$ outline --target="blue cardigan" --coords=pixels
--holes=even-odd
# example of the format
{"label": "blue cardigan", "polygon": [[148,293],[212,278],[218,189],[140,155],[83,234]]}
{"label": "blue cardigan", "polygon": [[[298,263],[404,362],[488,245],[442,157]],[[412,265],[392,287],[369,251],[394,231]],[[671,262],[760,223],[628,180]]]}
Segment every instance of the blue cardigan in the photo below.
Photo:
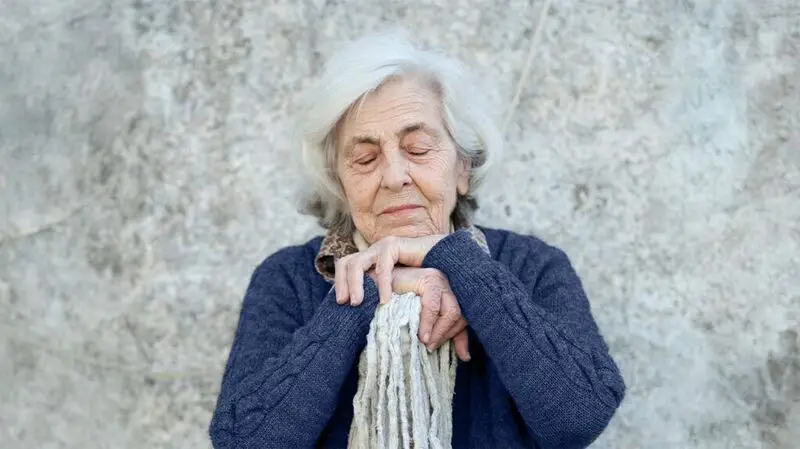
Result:
{"label": "blue cardigan", "polygon": [[[624,397],[625,384],[594,319],[579,277],[564,252],[534,237],[508,231],[478,227],[486,236],[492,256],[487,255],[464,230],[443,238],[427,255],[422,266],[439,269],[447,276],[469,326],[471,361],[458,364],[453,408],[453,448],[586,448],[606,427]],[[357,387],[357,364],[378,300],[377,286],[365,275],[365,300],[359,307],[337,305],[332,287],[313,267],[321,242],[320,236],[302,245],[286,247],[269,256],[254,271],[247,290],[209,431],[213,446],[219,449],[345,447],[353,414],[352,403]]]}

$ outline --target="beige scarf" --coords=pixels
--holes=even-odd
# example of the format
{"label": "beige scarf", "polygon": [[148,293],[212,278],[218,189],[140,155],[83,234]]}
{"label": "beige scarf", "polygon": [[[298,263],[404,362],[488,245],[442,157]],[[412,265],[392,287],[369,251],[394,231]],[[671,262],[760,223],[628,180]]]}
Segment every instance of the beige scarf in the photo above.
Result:
{"label": "beige scarf", "polygon": [[[351,425],[348,448],[353,449],[383,448],[398,449],[450,449],[452,434],[452,400],[455,383],[456,356],[453,344],[449,341],[431,353],[417,338],[421,308],[421,298],[413,292],[395,292],[387,304],[378,306],[368,334],[366,346],[360,357],[358,368],[359,376],[357,392],[353,401],[354,417]],[[317,269],[330,281],[336,273],[324,269],[334,267],[335,260],[348,254],[366,249],[370,246],[359,232],[349,235],[334,230],[326,235],[317,259]],[[480,246],[488,253],[488,246],[482,232],[476,226],[468,225],[466,229]]]}

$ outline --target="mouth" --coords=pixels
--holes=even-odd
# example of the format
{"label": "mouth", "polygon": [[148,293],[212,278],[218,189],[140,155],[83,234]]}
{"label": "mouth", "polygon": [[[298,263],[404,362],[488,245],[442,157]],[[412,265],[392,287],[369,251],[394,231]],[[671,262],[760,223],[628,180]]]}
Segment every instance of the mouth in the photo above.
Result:
{"label": "mouth", "polygon": [[421,207],[416,205],[406,204],[407,205],[402,205],[388,208],[382,211],[381,214],[398,214],[406,212],[412,211]]}

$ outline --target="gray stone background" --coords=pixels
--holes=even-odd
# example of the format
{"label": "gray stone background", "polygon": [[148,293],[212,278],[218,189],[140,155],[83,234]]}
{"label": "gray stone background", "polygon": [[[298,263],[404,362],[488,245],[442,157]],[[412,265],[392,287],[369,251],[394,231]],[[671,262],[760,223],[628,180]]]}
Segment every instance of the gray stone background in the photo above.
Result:
{"label": "gray stone background", "polygon": [[[404,25],[423,45],[445,50],[477,68],[509,105],[522,71],[545,1],[417,0],[406,2],[324,0],[0,0],[0,446],[7,448],[208,448],[206,431],[245,286],[255,265],[272,251],[320,233],[313,220],[296,214],[297,179],[289,124],[301,91],[339,42],[391,24]],[[797,448],[800,432],[800,5],[796,0],[554,0],[545,19],[541,39],[508,133],[507,157],[483,197],[479,223],[539,235],[569,252],[591,296],[596,317],[629,384],[624,405],[596,448]]]}

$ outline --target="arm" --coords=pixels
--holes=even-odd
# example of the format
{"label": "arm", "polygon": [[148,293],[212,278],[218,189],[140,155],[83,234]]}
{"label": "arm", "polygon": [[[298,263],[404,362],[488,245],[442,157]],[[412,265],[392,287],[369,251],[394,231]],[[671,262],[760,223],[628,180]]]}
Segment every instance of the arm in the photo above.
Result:
{"label": "arm", "polygon": [[503,263],[493,260],[464,232],[456,232],[438,242],[425,257],[423,266],[438,269],[446,275],[459,302],[463,314],[498,370],[501,380],[512,396],[528,427],[542,448],[585,448],[597,438],[607,425],[624,396],[625,385],[591,314],[590,306],[579,279],[565,253],[532,238],[514,236],[516,247]]}
{"label": "arm", "polygon": [[285,250],[268,258],[255,270],[244,298],[238,325],[223,377],[220,393],[209,431],[213,447],[219,449],[272,448],[302,448],[313,447],[336,407],[340,390],[360,351],[365,344],[370,322],[377,305],[377,288],[371,279],[365,279],[365,301],[360,307],[337,306],[332,288],[308,323],[300,323],[298,293],[290,273],[297,268],[297,263],[284,261],[287,256]]}

